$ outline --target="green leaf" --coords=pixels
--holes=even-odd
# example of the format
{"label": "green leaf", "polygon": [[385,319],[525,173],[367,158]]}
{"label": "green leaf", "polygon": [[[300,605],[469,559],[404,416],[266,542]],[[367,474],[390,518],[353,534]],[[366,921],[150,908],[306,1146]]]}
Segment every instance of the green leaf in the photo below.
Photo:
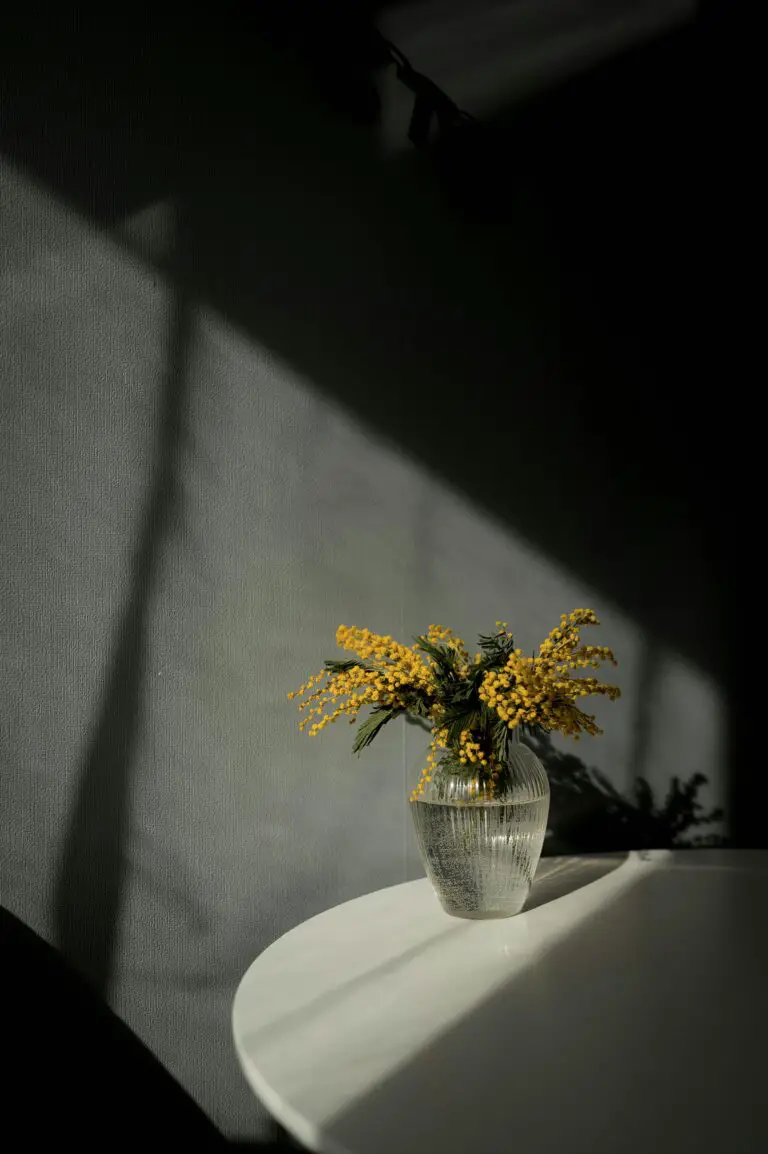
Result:
{"label": "green leaf", "polygon": [[353,752],[359,754],[361,750],[370,744],[384,725],[404,711],[400,708],[394,708],[386,707],[373,710],[367,719],[362,723],[358,729],[353,746]]}
{"label": "green leaf", "polygon": [[506,633],[498,633],[491,635],[480,635],[478,641],[480,648],[487,653],[494,653],[500,650],[514,650],[514,638]]}
{"label": "green leaf", "polygon": [[469,679],[461,679],[450,686],[450,703],[449,708],[454,708],[458,710],[465,710],[471,706],[474,708],[479,708],[478,684]]}
{"label": "green leaf", "polygon": [[366,668],[361,661],[354,660],[327,660],[323,663],[328,671],[333,673],[346,672],[355,667]]}
{"label": "green leaf", "polygon": [[[430,716],[430,702],[423,697],[420,693],[416,692],[412,695],[408,694],[405,698],[407,711],[412,713],[420,717],[426,718]],[[401,689],[401,695],[404,693]]]}
{"label": "green leaf", "polygon": [[503,764],[506,759],[509,739],[509,732],[507,723],[498,718],[492,723],[491,732],[495,756],[498,762]]}
{"label": "green leaf", "polygon": [[499,635],[495,634],[491,635],[480,635],[478,638],[478,642],[481,649],[486,652],[495,650],[498,646],[499,642]]}
{"label": "green leaf", "polygon": [[425,636],[419,636],[414,639],[418,647],[429,656],[438,667],[438,672],[444,676],[457,676],[456,669],[457,656],[455,650],[429,642]]}
{"label": "green leaf", "polygon": [[491,667],[487,660],[482,660],[481,662],[471,665],[466,678],[474,690],[478,689],[486,672]]}
{"label": "green leaf", "polygon": [[472,707],[447,711],[439,726],[447,731],[447,744],[451,746],[458,745],[461,733],[465,730],[476,730],[480,722],[481,715],[479,710]]}

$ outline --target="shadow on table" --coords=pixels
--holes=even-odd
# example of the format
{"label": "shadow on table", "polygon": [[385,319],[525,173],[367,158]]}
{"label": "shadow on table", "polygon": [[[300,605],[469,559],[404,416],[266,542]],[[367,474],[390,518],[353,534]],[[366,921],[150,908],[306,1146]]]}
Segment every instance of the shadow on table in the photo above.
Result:
{"label": "shadow on table", "polygon": [[540,861],[529,896],[523,912],[528,912],[575,891],[601,878],[617,869],[629,857],[625,852],[611,854],[601,854],[577,857],[555,857],[545,858]]}

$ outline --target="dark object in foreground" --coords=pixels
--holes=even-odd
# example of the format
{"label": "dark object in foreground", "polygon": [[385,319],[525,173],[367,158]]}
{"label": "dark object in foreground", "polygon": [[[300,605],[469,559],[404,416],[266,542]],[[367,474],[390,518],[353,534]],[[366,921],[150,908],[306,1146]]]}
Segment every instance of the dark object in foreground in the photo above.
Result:
{"label": "dark object in foreground", "polygon": [[[2,1138],[6,1149],[69,1147],[80,1150],[106,1150],[150,1145],[152,1149],[222,1150],[231,1145],[158,1060],[70,966],[58,952],[6,909],[0,907],[0,949],[3,977],[2,1031],[5,1060],[3,1083]],[[242,1142],[242,1148],[272,1150],[274,1146]]]}

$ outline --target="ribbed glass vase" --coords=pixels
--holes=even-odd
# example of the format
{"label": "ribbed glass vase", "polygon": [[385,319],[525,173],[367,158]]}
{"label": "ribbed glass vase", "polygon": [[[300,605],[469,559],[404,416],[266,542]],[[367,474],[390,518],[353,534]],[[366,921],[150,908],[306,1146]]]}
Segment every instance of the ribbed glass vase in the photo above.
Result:
{"label": "ribbed glass vase", "polygon": [[448,915],[471,919],[508,918],[521,911],[527,899],[540,856],[546,830],[551,792],[545,770],[535,753],[520,740],[510,742],[507,760],[497,784],[489,788],[478,775],[467,778],[437,773],[418,800],[411,803],[419,850],[436,895]]}

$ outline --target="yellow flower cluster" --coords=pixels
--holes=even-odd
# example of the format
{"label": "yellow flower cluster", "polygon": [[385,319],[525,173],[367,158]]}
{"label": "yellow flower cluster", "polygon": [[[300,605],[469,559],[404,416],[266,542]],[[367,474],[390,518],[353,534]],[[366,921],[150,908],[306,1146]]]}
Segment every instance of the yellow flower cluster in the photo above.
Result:
{"label": "yellow flower cluster", "polygon": [[471,740],[472,736],[470,730],[463,730],[460,735],[459,742],[459,758],[460,764],[465,765],[468,761],[473,764],[477,763],[482,766],[487,766],[487,760],[483,752],[479,743]]}
{"label": "yellow flower cluster", "polygon": [[[496,640],[480,638],[485,651],[475,654],[474,665],[481,664],[496,647],[496,668],[486,670],[479,683],[464,642],[445,626],[430,625],[425,640],[450,654],[450,669],[446,678],[443,660],[438,661],[422,651],[419,642],[408,648],[388,636],[341,624],[335,637],[340,648],[355,655],[358,662],[337,662],[308,679],[299,689],[288,694],[289,699],[303,698],[298,708],[306,714],[298,727],[313,736],[344,715],[354,725],[363,706],[416,711],[419,716],[432,718],[433,730],[427,761],[410,799],[418,801],[433,778],[446,751],[446,765],[469,767],[468,793],[490,797],[504,768],[497,760],[496,738],[490,736],[487,714],[478,733],[466,728],[449,742],[445,720],[460,700],[464,709],[472,699],[476,713],[479,697],[511,730],[525,723],[579,737],[580,732],[600,733],[594,719],[576,706],[581,697],[599,693],[615,700],[621,692],[591,676],[573,676],[580,670],[597,669],[604,660],[617,664],[609,647],[583,645],[579,637],[582,626],[599,624],[593,610],[577,609],[562,618],[542,644],[536,656],[525,657],[520,649],[511,651],[512,635],[506,622],[496,621]],[[374,729],[357,740],[358,749],[376,733]]]}
{"label": "yellow flower cluster", "polygon": [[[478,793],[482,789],[486,798],[490,799],[500,775],[500,768],[493,758],[486,758],[479,743],[472,740],[471,730],[463,730],[459,739],[459,760],[462,765],[469,763],[477,765],[479,775],[468,782],[467,787],[470,798],[473,792]],[[412,791],[409,800],[416,801],[424,794],[426,785],[433,780],[437,760],[441,750],[447,750],[447,730],[442,728],[434,730],[427,756],[427,764],[421,772],[420,780]],[[480,770],[484,779],[481,784],[480,777]]]}
{"label": "yellow flower cluster", "polygon": [[298,727],[303,730],[309,727],[309,736],[316,736],[328,725],[344,715],[348,716],[350,724],[354,724],[361,708],[366,705],[406,707],[400,691],[405,687],[431,691],[432,686],[430,668],[416,651],[395,641],[390,637],[342,625],[337,629],[336,642],[343,649],[354,653],[369,665],[367,669],[357,666],[333,674],[325,670],[312,677],[296,691],[287,694],[289,699],[309,694],[299,706],[300,711],[309,711]]}
{"label": "yellow flower cluster", "polygon": [[354,653],[362,661],[368,661],[388,667],[401,684],[409,683],[429,690],[432,686],[430,668],[418,651],[417,646],[408,647],[397,642],[389,635],[378,635],[367,629],[339,625],[336,635],[337,645],[346,651]]}
{"label": "yellow flower cluster", "polygon": [[510,655],[504,669],[486,672],[478,695],[512,730],[522,723],[538,725],[547,730],[558,730],[577,738],[582,731],[594,734],[601,732],[592,715],[586,714],[577,707],[576,701],[582,697],[595,694],[605,695],[612,700],[620,696],[620,690],[590,677],[572,677],[571,672],[584,668],[599,668],[600,663],[607,660],[616,665],[612,650],[604,646],[580,645],[580,627],[599,624],[593,610],[576,609],[569,616],[563,615],[559,626],[552,630],[540,647],[538,656],[525,657],[519,648]]}
{"label": "yellow flower cluster", "polygon": [[458,658],[457,667],[460,672],[466,672],[470,662],[469,654],[463,641],[455,635],[450,628],[439,625],[430,625],[426,634],[426,640],[432,644],[443,644],[454,650]]}
{"label": "yellow flower cluster", "polygon": [[439,753],[447,739],[447,732],[443,729],[434,729],[432,735],[429,750],[427,754],[427,765],[422,769],[419,781],[411,793],[409,800],[414,802],[424,793],[426,784],[433,780]]}

